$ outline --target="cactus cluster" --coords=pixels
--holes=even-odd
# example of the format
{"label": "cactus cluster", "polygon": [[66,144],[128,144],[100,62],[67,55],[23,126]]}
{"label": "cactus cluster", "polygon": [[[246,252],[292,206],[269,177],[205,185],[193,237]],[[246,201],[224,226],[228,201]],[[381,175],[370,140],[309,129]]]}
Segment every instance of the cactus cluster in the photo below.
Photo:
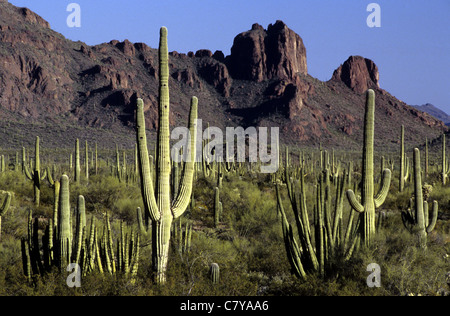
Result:
{"label": "cactus cluster", "polygon": [[[93,215],[88,228],[87,221],[84,196],[79,195],[77,200],[75,229],[73,229],[73,222],[71,214],[69,186],[69,177],[63,173],[60,180],[61,187],[59,197],[59,205],[57,215],[49,219],[38,217],[33,218],[31,209],[29,213],[28,224],[28,237],[22,239],[22,254],[24,273],[30,282],[36,275],[44,275],[55,268],[62,272],[71,262],[79,265],[83,276],[93,271],[101,273],[107,272],[111,274],[122,272],[133,280],[137,273],[139,257],[139,235],[132,232],[127,234],[122,224],[120,237],[116,242],[117,248],[114,247],[109,216],[106,216],[102,235],[99,234],[99,228]],[[39,226],[41,222],[47,222],[41,241],[39,239]],[[57,219],[56,223],[53,218]]]}
{"label": "cactus cluster", "polygon": [[[286,148],[286,156],[283,181],[286,185],[288,195],[295,217],[300,245],[293,236],[293,229],[288,221],[284,208],[280,190],[280,181],[276,186],[278,206],[281,216],[282,228],[287,254],[293,273],[304,280],[311,273],[317,273],[325,277],[326,269],[330,264],[329,260],[336,254],[348,259],[359,244],[360,237],[368,247],[376,231],[375,220],[375,208],[383,203],[389,191],[391,173],[389,169],[383,170],[382,182],[378,194],[374,197],[374,173],[373,152],[374,130],[374,92],[370,89],[366,95],[366,109],[364,127],[364,143],[363,150],[361,203],[352,189],[347,189],[347,197],[352,209],[345,232],[343,222],[343,207],[345,187],[350,187],[352,165],[349,165],[349,171],[340,174],[340,167],[334,163],[329,164],[329,155],[321,150],[320,167],[322,171],[318,178],[314,208],[314,224],[310,224],[306,200],[306,193],[304,179],[306,167],[292,170],[289,159],[289,153]],[[362,214],[355,226],[354,218],[355,212]],[[333,185],[335,189],[335,198],[332,200]]]}
{"label": "cactus cluster", "polygon": [[[313,211],[314,222],[310,223],[310,215],[308,211],[306,193],[305,175],[302,168],[298,178],[290,177],[286,185],[290,204],[294,213],[297,228],[299,245],[294,237],[292,227],[287,218],[281,195],[280,182],[276,184],[276,193],[279,213],[281,217],[282,229],[287,255],[293,272],[298,278],[306,279],[308,274],[317,273],[324,277],[331,258],[336,255],[350,257],[353,250],[353,239],[357,238],[353,225],[353,212],[351,212],[346,232],[344,228],[343,205],[345,187],[348,186],[346,173],[337,177],[335,186],[331,182],[332,177],[329,170],[325,169],[318,179],[315,194],[315,200]],[[331,199],[333,188],[335,189],[335,200]]]}

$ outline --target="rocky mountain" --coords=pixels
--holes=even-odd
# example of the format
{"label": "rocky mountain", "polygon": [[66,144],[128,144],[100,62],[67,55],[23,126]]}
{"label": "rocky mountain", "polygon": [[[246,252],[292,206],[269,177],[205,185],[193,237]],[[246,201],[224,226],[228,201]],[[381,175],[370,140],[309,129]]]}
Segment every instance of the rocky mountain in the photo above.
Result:
{"label": "rocky mountain", "polygon": [[[199,98],[199,116],[205,125],[223,127],[230,126],[257,126],[280,127],[282,142],[302,147],[323,146],[359,150],[361,146],[364,109],[364,91],[368,88],[374,89],[377,95],[376,122],[376,145],[397,150],[401,124],[405,126],[407,143],[417,144],[440,135],[446,128],[441,121],[395,98],[379,86],[379,70],[374,62],[360,56],[351,56],[333,72],[329,81],[321,81],[308,74],[306,49],[301,37],[280,20],[265,28],[258,24],[235,37],[229,56],[206,49],[188,53],[170,52],[170,76],[171,126],[186,125],[190,98],[194,94]],[[132,148],[134,143],[134,106],[137,97],[144,98],[147,124],[151,136],[157,125],[158,65],[157,50],[144,43],[114,40],[93,46],[71,41],[51,29],[46,21],[28,9],[16,7],[4,1],[0,1],[0,114],[2,118],[0,128],[3,148],[15,148],[32,142],[37,134],[47,146],[72,147],[75,137],[96,141],[111,149],[116,142],[127,148]],[[170,51],[170,29],[168,41]]]}
{"label": "rocky mountain", "polygon": [[413,107],[414,107],[421,111],[425,112],[438,119],[444,122],[444,124],[449,125],[450,123],[450,115],[449,115],[443,111],[432,104],[428,103],[421,105],[413,105]]}

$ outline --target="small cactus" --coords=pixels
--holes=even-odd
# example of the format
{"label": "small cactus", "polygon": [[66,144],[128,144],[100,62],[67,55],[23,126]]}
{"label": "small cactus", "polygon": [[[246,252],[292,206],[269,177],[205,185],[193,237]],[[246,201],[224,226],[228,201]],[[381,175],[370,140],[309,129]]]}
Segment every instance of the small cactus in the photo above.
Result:
{"label": "small cactus", "polygon": [[213,263],[210,265],[209,276],[210,274],[210,279],[213,284],[218,284],[220,279],[220,268],[218,264],[217,263]]}

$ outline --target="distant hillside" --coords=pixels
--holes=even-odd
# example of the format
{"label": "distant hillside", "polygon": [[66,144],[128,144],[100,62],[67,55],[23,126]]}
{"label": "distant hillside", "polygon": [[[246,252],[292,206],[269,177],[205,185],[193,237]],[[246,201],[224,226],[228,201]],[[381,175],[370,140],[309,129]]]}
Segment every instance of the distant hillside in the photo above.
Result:
{"label": "distant hillside", "polygon": [[[280,127],[281,143],[299,147],[324,147],[349,150],[354,149],[360,150],[363,137],[364,93],[369,87],[376,91],[375,145],[386,150],[397,150],[401,124],[405,127],[405,140],[408,146],[420,145],[426,138],[434,139],[448,129],[443,122],[397,99],[379,85],[380,72],[374,61],[360,56],[351,56],[334,70],[330,68],[330,81],[321,81],[308,74],[305,44],[302,38],[281,21],[277,21],[266,28],[256,23],[235,37],[229,57],[220,51],[212,52],[206,48],[189,53],[170,52],[169,60],[170,74],[170,122],[172,127],[186,125],[191,95],[199,98],[199,116],[205,125],[220,127]],[[134,125],[134,110],[137,97],[144,100],[146,121],[150,136],[154,137],[158,122],[158,50],[145,44],[114,40],[94,46],[69,40],[51,29],[49,23],[29,9],[16,7],[7,2],[0,1],[0,143],[1,148],[19,148],[32,145],[37,134],[41,137],[42,148],[57,147],[72,147],[76,137],[91,142],[98,142],[103,147],[114,148],[115,144],[132,149],[135,141]],[[169,29],[169,50],[171,45],[171,34]]]}
{"label": "distant hillside", "polygon": [[427,103],[423,105],[416,105],[412,106],[419,110],[425,112],[442,121],[447,125],[449,125],[450,123],[450,115],[449,115],[432,104],[428,103]]}

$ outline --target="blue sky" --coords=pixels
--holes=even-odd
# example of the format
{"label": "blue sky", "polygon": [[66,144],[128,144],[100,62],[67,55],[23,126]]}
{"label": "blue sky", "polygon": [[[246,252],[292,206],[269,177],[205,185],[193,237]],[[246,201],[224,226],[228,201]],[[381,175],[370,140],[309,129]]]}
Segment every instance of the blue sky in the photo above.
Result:
{"label": "blue sky", "polygon": [[[450,114],[450,0],[386,0],[380,1],[346,0],[176,0],[155,1],[151,0],[68,0],[8,0],[18,7],[28,7],[48,21],[53,29],[71,40],[79,40],[91,45],[107,42],[113,39],[122,40],[127,39],[133,42],[144,42],[154,48],[158,45],[159,27],[166,26],[169,31],[169,50],[185,53],[200,49],[221,50],[228,56],[235,35],[250,29],[254,22],[266,27],[277,20],[281,20],[302,37],[306,48],[309,74],[321,80],[328,80],[335,69],[351,55],[360,55],[373,60],[380,70],[380,86],[401,100],[411,105],[431,103]],[[365,22],[370,13],[365,10],[372,1],[380,5],[381,27],[369,28]],[[81,7],[81,27],[68,27],[66,20],[70,13],[66,11],[68,5],[74,2]]]}

